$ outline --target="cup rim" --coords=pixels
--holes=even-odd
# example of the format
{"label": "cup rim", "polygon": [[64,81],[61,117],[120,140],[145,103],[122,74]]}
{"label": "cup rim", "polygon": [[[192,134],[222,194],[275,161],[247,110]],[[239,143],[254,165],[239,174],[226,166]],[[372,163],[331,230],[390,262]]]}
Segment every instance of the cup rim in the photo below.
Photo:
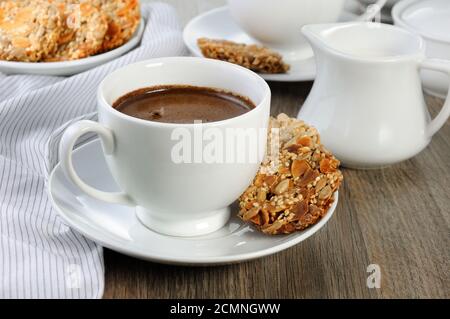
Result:
{"label": "cup rim", "polygon": [[[163,58],[158,58],[150,59],[130,64],[117,69],[105,76],[99,85],[97,92],[97,98],[98,104],[106,110],[123,119],[138,124],[155,127],[162,127],[171,128],[182,127],[207,126],[212,127],[224,125],[235,121],[238,119],[243,119],[250,116],[255,112],[262,108],[266,103],[270,103],[271,93],[270,87],[262,77],[256,73],[244,67],[231,63],[219,60],[196,57],[167,57]],[[150,64],[155,64],[181,62],[186,63],[194,63],[226,66],[228,68],[233,68],[237,72],[241,72],[253,78],[262,85],[264,92],[260,102],[256,104],[254,108],[240,115],[230,118],[218,121],[197,123],[171,123],[151,121],[134,117],[123,113],[115,109],[111,104],[107,102],[103,92],[107,81],[113,77],[119,72],[131,67],[139,65],[146,66]],[[160,85],[186,85],[186,83],[163,83]]]}

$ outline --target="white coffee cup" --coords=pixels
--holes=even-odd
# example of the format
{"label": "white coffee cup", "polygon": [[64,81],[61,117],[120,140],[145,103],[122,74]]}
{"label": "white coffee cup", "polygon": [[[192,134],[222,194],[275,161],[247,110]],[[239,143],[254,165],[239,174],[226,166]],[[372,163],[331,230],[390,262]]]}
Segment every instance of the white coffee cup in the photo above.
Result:
{"label": "white coffee cup", "polygon": [[[346,0],[228,0],[229,9],[233,18],[243,30],[256,40],[285,54],[299,50],[306,45],[306,40],[301,33],[301,28],[308,24],[337,22],[343,10],[344,6]],[[373,19],[383,6],[387,0],[379,0],[371,7],[374,9],[368,11],[357,19],[364,20],[369,20]]]}
{"label": "white coffee cup", "polygon": [[[265,81],[257,74],[237,65],[215,60],[186,57],[174,57],[149,60],[130,65],[115,71],[105,78],[98,89],[98,122],[88,121],[79,121],[68,128],[63,135],[60,146],[60,157],[62,167],[69,179],[89,196],[112,203],[136,206],[136,212],[140,221],[150,228],[161,233],[178,236],[190,236],[206,234],[221,228],[229,219],[230,213],[228,206],[234,202],[252,181],[265,154],[266,138],[258,138],[256,160],[249,157],[239,161],[228,161],[221,163],[207,163],[203,161],[195,163],[175,162],[173,156],[174,146],[180,141],[174,140],[174,129],[182,130],[194,136],[201,130],[213,129],[220,134],[235,130],[250,129],[261,131],[267,130],[270,108],[270,89]],[[186,85],[215,88],[230,91],[250,98],[257,107],[239,116],[221,121],[198,124],[178,124],[147,121],[126,115],[112,107],[113,102],[125,94],[141,88],[150,87],[160,85]],[[87,132],[95,132],[100,136],[108,167],[123,193],[110,193],[98,190],[84,183],[78,176],[72,164],[72,150],[78,138]]]}

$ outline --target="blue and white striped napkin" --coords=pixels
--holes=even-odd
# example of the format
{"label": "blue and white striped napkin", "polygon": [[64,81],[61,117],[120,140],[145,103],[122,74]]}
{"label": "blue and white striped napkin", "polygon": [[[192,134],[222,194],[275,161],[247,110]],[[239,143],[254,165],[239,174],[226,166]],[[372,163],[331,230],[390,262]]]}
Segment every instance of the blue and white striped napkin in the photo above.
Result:
{"label": "blue and white striped napkin", "polygon": [[97,298],[102,296],[104,285],[104,269],[102,248],[75,232],[65,225],[52,207],[48,199],[46,188],[47,177],[58,160],[57,151],[60,136],[66,127],[72,122],[83,118],[94,119],[96,115],[96,92],[99,82],[114,69],[133,62],[155,57],[184,55],[185,51],[180,28],[174,11],[170,6],[161,3],[143,5],[143,15],[147,22],[146,28],[140,47],[111,62],[84,73],[67,78],[29,75],[0,75],[0,298]]}

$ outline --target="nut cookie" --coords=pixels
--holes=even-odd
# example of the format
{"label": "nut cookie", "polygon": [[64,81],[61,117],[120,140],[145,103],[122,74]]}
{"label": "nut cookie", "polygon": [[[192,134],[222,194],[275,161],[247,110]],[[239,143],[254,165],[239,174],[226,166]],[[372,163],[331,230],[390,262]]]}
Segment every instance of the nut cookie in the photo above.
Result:
{"label": "nut cookie", "polygon": [[106,14],[108,21],[108,28],[103,42],[102,51],[108,51],[120,46],[129,40],[137,29],[141,18],[139,0],[93,0],[92,3],[100,8],[102,12]]}
{"label": "nut cookie", "polygon": [[54,0],[58,7],[63,18],[64,30],[59,39],[58,43],[58,47],[55,53],[45,58],[46,61],[62,61],[79,59],[96,54],[101,50],[103,42],[108,26],[106,15],[101,12],[99,8],[91,4],[90,1],[73,1]]}
{"label": "nut cookie", "polygon": [[225,40],[216,40],[204,38],[200,38],[197,42],[202,53],[205,57],[215,59],[221,60],[240,65],[251,70],[262,73],[286,73],[290,68],[289,64],[284,63],[281,55],[267,48],[256,45],[247,45]]}
{"label": "nut cookie", "polygon": [[[270,129],[278,129],[277,139],[279,147],[275,147],[278,152],[278,157],[270,158],[266,157],[262,164],[260,169],[251,186],[243,193],[239,199],[240,210],[239,215],[243,220],[251,223],[263,232],[269,235],[290,233],[304,229],[314,224],[324,216],[333,202],[333,195],[342,183],[343,176],[338,168],[340,163],[320,142],[320,138],[316,129],[307,125],[302,121],[291,118],[284,114],[280,114],[277,118],[270,118]],[[274,149],[274,141],[269,133],[268,149]]]}
{"label": "nut cookie", "polygon": [[56,6],[47,1],[39,0],[18,0],[12,1],[8,0],[0,1],[0,59],[12,61],[35,62],[40,60],[44,56],[52,54],[55,50],[57,46],[58,39],[62,31],[62,19]]}

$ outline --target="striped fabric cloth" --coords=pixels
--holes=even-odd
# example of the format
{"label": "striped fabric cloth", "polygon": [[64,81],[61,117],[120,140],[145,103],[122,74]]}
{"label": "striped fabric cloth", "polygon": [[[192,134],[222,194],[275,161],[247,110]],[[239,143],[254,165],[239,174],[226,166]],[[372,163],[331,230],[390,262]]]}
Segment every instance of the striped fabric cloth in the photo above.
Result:
{"label": "striped fabric cloth", "polygon": [[104,269],[102,248],[67,227],[52,207],[48,199],[46,187],[47,178],[51,170],[58,161],[57,152],[59,140],[62,133],[69,124],[80,119],[96,119],[96,90],[99,83],[107,74],[119,67],[137,61],[155,57],[184,55],[185,51],[180,30],[174,10],[166,4],[154,3],[143,5],[143,14],[147,22],[146,29],[140,47],[117,59],[87,72],[67,78],[26,75],[0,75],[0,298],[98,298],[102,296],[104,287]]}

